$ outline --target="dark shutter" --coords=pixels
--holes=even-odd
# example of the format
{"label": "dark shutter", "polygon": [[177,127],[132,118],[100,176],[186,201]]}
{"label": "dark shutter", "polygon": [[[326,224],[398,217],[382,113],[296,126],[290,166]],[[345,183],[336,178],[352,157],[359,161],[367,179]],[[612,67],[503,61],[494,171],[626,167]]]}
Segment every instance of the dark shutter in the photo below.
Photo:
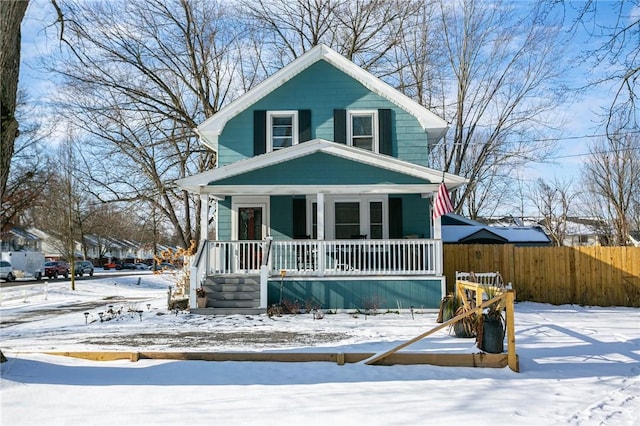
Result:
{"label": "dark shutter", "polygon": [[299,143],[311,140],[311,110],[298,110],[298,133]]}
{"label": "dark shutter", "polygon": [[334,112],[334,141],[340,143],[347,144],[346,129],[346,110],[342,109],[335,109]]}
{"label": "dark shutter", "polygon": [[255,110],[254,113],[254,155],[258,155],[266,153],[266,111],[262,110]]}
{"label": "dark shutter", "polygon": [[396,197],[389,197],[389,237],[392,239],[402,238],[403,236],[402,206],[402,198]]}
{"label": "dark shutter", "polygon": [[379,145],[380,153],[390,155],[392,155],[392,113],[391,109],[378,109],[379,133]]}
{"label": "dark shutter", "polygon": [[302,198],[294,198],[292,206],[292,222],[293,238],[305,238],[307,234],[306,223],[306,199]]}

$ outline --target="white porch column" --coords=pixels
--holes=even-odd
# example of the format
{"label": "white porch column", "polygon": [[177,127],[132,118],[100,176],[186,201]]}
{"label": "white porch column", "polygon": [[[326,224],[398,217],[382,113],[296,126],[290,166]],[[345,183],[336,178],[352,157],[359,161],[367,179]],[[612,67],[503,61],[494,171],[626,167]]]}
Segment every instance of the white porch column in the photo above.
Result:
{"label": "white porch column", "polygon": [[325,202],[323,193],[318,193],[317,196],[317,240],[325,240],[325,219],[324,215],[325,207],[324,209]]}
{"label": "white porch column", "polygon": [[209,198],[208,194],[202,194],[201,192],[200,197],[201,210],[200,215],[200,227],[201,231],[200,236],[200,241],[206,241],[208,236],[208,225],[209,203]]}
{"label": "white porch column", "polygon": [[441,219],[441,215],[435,219],[433,219],[433,239],[442,239]]}

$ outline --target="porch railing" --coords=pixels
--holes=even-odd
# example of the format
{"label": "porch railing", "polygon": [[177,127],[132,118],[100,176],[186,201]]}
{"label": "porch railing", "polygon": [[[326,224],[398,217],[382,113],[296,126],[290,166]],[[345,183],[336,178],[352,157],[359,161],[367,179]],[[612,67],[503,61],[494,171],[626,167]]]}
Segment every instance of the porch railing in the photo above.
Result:
{"label": "porch railing", "polygon": [[442,275],[442,240],[412,239],[391,240],[272,240],[269,252],[265,252],[266,243],[262,241],[208,241],[208,274],[221,274],[258,273],[265,254],[270,276],[279,275],[284,270],[288,276],[408,275]]}

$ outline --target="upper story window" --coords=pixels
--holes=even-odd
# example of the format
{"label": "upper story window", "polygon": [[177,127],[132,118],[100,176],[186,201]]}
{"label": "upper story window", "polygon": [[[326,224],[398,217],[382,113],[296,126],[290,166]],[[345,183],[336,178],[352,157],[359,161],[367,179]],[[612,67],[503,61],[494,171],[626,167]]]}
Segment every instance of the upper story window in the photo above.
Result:
{"label": "upper story window", "polygon": [[347,112],[347,144],[350,145],[375,152],[379,152],[378,143],[378,114],[376,110],[364,111],[352,110]]}
{"label": "upper story window", "polygon": [[267,151],[273,151],[294,145],[298,143],[298,111],[268,111],[266,119],[267,129]]}

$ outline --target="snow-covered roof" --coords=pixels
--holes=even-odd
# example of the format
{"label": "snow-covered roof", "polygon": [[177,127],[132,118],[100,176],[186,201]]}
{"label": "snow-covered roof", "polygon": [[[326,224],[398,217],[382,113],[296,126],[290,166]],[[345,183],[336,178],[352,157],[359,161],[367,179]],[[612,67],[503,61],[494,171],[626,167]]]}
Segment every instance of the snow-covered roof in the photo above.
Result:
{"label": "snow-covered roof", "polygon": [[495,226],[483,224],[453,213],[449,213],[442,218],[442,238],[445,243],[471,243],[475,241],[494,241],[498,243],[529,244],[542,245],[550,243],[550,239],[540,226]]}
{"label": "snow-covered roof", "polygon": [[217,152],[218,139],[228,121],[248,108],[318,61],[323,60],[355,79],[368,89],[395,104],[415,117],[428,135],[429,144],[435,144],[443,137],[449,127],[447,122],[426,108],[373,75],[359,67],[326,45],[321,44],[311,49],[277,72],[223,108],[198,126],[196,130],[200,137],[203,144]]}

